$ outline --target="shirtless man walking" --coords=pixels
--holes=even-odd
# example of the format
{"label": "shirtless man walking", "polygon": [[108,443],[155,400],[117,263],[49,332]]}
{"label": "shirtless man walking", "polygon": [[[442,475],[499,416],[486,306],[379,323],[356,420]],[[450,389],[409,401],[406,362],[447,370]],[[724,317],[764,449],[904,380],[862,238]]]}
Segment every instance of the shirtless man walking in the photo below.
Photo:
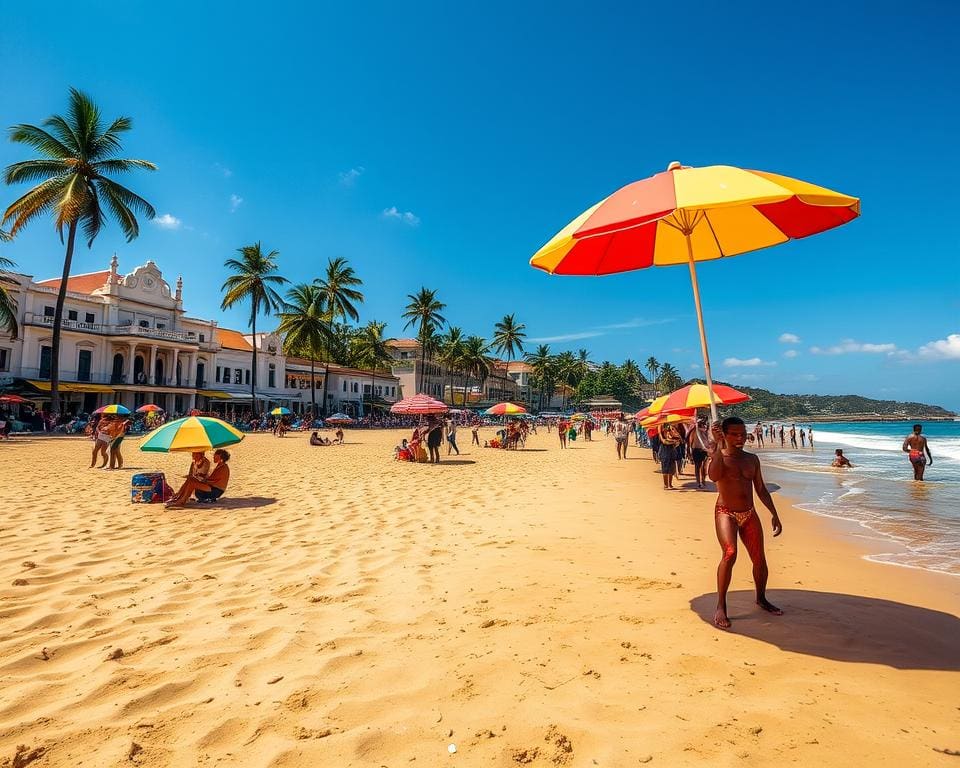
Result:
{"label": "shirtless man walking", "polygon": [[903,452],[909,452],[909,459],[912,465],[914,473],[914,479],[921,482],[924,478],[925,467],[928,463],[932,466],[933,461],[927,440],[922,434],[922,425],[915,423],[912,434],[907,436],[903,443],[902,448]]}
{"label": "shirtless man walking", "polygon": [[615,439],[618,459],[626,459],[629,430],[629,426],[622,414],[613,426],[613,432]]}
{"label": "shirtless man walking", "polygon": [[721,423],[714,423],[711,430],[715,443],[709,462],[708,477],[717,484],[719,494],[715,509],[715,524],[722,555],[717,572],[718,600],[714,621],[719,628],[731,627],[727,614],[726,596],[737,555],[737,536],[744,543],[752,562],[757,605],[774,615],[782,615],[782,611],[767,600],[765,594],[768,572],[764,551],[762,526],[754,507],[753,490],[772,515],[772,529],[774,538],[782,533],[782,526],[772,498],[764,483],[758,457],[742,450],[748,438],[744,422],[736,417],[729,417]]}

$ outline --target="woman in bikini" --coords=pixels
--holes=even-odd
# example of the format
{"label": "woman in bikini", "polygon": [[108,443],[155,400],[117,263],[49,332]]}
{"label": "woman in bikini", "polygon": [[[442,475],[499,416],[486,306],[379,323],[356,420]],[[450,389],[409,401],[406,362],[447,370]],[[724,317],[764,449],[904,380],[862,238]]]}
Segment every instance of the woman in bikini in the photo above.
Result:
{"label": "woman in bikini", "polygon": [[[167,507],[184,507],[194,494],[199,502],[211,502],[216,500],[225,492],[230,476],[230,470],[227,463],[231,455],[225,450],[219,449],[214,452],[214,468],[212,472],[200,474],[204,469],[209,470],[210,465],[203,453],[195,453],[190,475],[171,501],[166,504]],[[193,474],[195,469],[198,474]]]}

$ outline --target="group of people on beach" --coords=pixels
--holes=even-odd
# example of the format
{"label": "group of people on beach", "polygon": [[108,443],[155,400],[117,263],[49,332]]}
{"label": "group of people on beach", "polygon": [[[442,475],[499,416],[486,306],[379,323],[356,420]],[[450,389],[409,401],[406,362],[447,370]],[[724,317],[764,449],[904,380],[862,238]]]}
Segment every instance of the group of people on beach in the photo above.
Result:
{"label": "group of people on beach", "polygon": [[230,469],[228,465],[230,453],[223,449],[217,449],[213,455],[214,465],[212,469],[204,451],[193,452],[190,468],[184,482],[165,506],[169,508],[185,507],[194,496],[199,503],[212,503],[221,497],[226,490],[230,477]]}
{"label": "group of people on beach", "polygon": [[[442,418],[436,415],[429,415],[425,424],[419,424],[414,428],[410,439],[404,439],[394,450],[394,460],[436,464],[440,463],[440,447],[446,439],[448,456],[454,452],[459,456],[460,452],[457,442],[458,425],[456,420],[451,417]],[[479,421],[473,429],[473,443],[478,444],[478,435]]]}
{"label": "group of people on beach", "polygon": [[797,424],[790,424],[788,428],[783,424],[763,424],[759,422],[748,433],[748,443],[761,448],[765,447],[765,441],[769,441],[770,445],[774,446],[778,438],[780,447],[785,447],[788,440],[791,448],[814,448],[814,436],[812,427],[797,429]]}

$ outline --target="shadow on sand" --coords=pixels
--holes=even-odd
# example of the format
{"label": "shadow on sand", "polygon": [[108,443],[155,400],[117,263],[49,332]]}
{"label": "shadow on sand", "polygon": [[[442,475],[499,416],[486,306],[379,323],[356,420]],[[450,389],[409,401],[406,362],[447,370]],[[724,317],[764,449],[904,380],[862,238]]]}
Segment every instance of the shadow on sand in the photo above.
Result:
{"label": "shadow on sand", "polygon": [[225,510],[259,508],[271,505],[276,503],[277,499],[273,497],[229,497],[212,504],[199,504],[195,502],[191,505],[191,509],[201,509],[208,508],[212,510]]}
{"label": "shadow on sand", "polygon": [[471,465],[476,463],[476,461],[467,459],[441,459],[440,466],[450,466]]}
{"label": "shadow on sand", "polygon": [[[899,669],[960,671],[960,618],[940,611],[874,598],[845,594],[788,589],[767,591],[769,599],[785,611],[782,617],[770,616],[757,608],[753,591],[737,591],[728,594],[728,614],[734,626],[728,631],[775,645],[784,650],[840,661],[882,664]],[[691,609],[712,626],[716,603],[716,593],[699,596],[691,600]]]}

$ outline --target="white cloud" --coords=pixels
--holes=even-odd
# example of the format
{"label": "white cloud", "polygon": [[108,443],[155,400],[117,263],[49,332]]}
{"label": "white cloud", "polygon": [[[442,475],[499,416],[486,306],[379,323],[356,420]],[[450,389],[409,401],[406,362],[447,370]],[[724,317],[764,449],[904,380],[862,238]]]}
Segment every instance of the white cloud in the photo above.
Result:
{"label": "white cloud", "polygon": [[816,346],[810,348],[810,352],[814,354],[837,355],[852,353],[886,354],[891,355],[897,352],[896,344],[890,343],[875,344],[871,343],[860,343],[850,339],[842,341],[840,344],[824,348]]}
{"label": "white cloud", "polygon": [[960,333],[950,334],[944,339],[932,341],[920,347],[918,351],[918,355],[923,358],[928,360],[939,359],[960,359]]}
{"label": "white cloud", "polygon": [[642,327],[646,327],[665,324],[674,322],[676,318],[646,319],[637,317],[625,322],[598,326],[606,330],[629,329]]}
{"label": "white cloud", "polygon": [[400,212],[395,205],[383,210],[382,217],[389,219],[395,219],[401,221],[406,224],[414,227],[420,224],[420,218],[410,211]]}
{"label": "white cloud", "polygon": [[727,376],[728,379],[732,381],[748,382],[755,381],[759,381],[768,378],[767,374],[753,373],[734,373]]}
{"label": "white cloud", "polygon": [[732,357],[730,357],[725,359],[723,363],[725,367],[764,367],[775,366],[776,362],[765,361],[757,357],[747,359],[743,359]]}
{"label": "white cloud", "polygon": [[220,163],[215,163],[214,166],[222,175],[225,178],[229,178],[233,176],[233,171],[229,168],[225,166]]}
{"label": "white cloud", "polygon": [[599,331],[586,331],[584,332],[578,332],[553,336],[531,338],[527,339],[528,342],[541,343],[549,343],[571,341],[597,337],[605,334]]}
{"label": "white cloud", "polygon": [[819,377],[813,374],[802,374],[798,377],[801,381],[810,382],[818,381]]}
{"label": "white cloud", "polygon": [[799,336],[795,334],[791,333],[783,333],[777,338],[780,343],[792,344],[796,344],[802,342]]}
{"label": "white cloud", "polygon": [[355,184],[357,179],[365,172],[365,168],[362,166],[357,166],[345,172],[339,172],[339,180],[342,185],[346,187],[353,187]]}
{"label": "white cloud", "polygon": [[788,358],[796,358],[799,354],[799,352],[793,349],[790,349],[783,353],[783,357]]}
{"label": "white cloud", "polygon": [[155,225],[163,229],[172,230],[176,230],[180,228],[183,221],[168,213],[162,215],[152,220]]}
{"label": "white cloud", "polygon": [[692,370],[699,370],[702,366],[698,363],[691,363],[689,367]]}
{"label": "white cloud", "polygon": [[230,213],[234,213],[244,202],[244,198],[243,198],[236,194],[230,194]]}

